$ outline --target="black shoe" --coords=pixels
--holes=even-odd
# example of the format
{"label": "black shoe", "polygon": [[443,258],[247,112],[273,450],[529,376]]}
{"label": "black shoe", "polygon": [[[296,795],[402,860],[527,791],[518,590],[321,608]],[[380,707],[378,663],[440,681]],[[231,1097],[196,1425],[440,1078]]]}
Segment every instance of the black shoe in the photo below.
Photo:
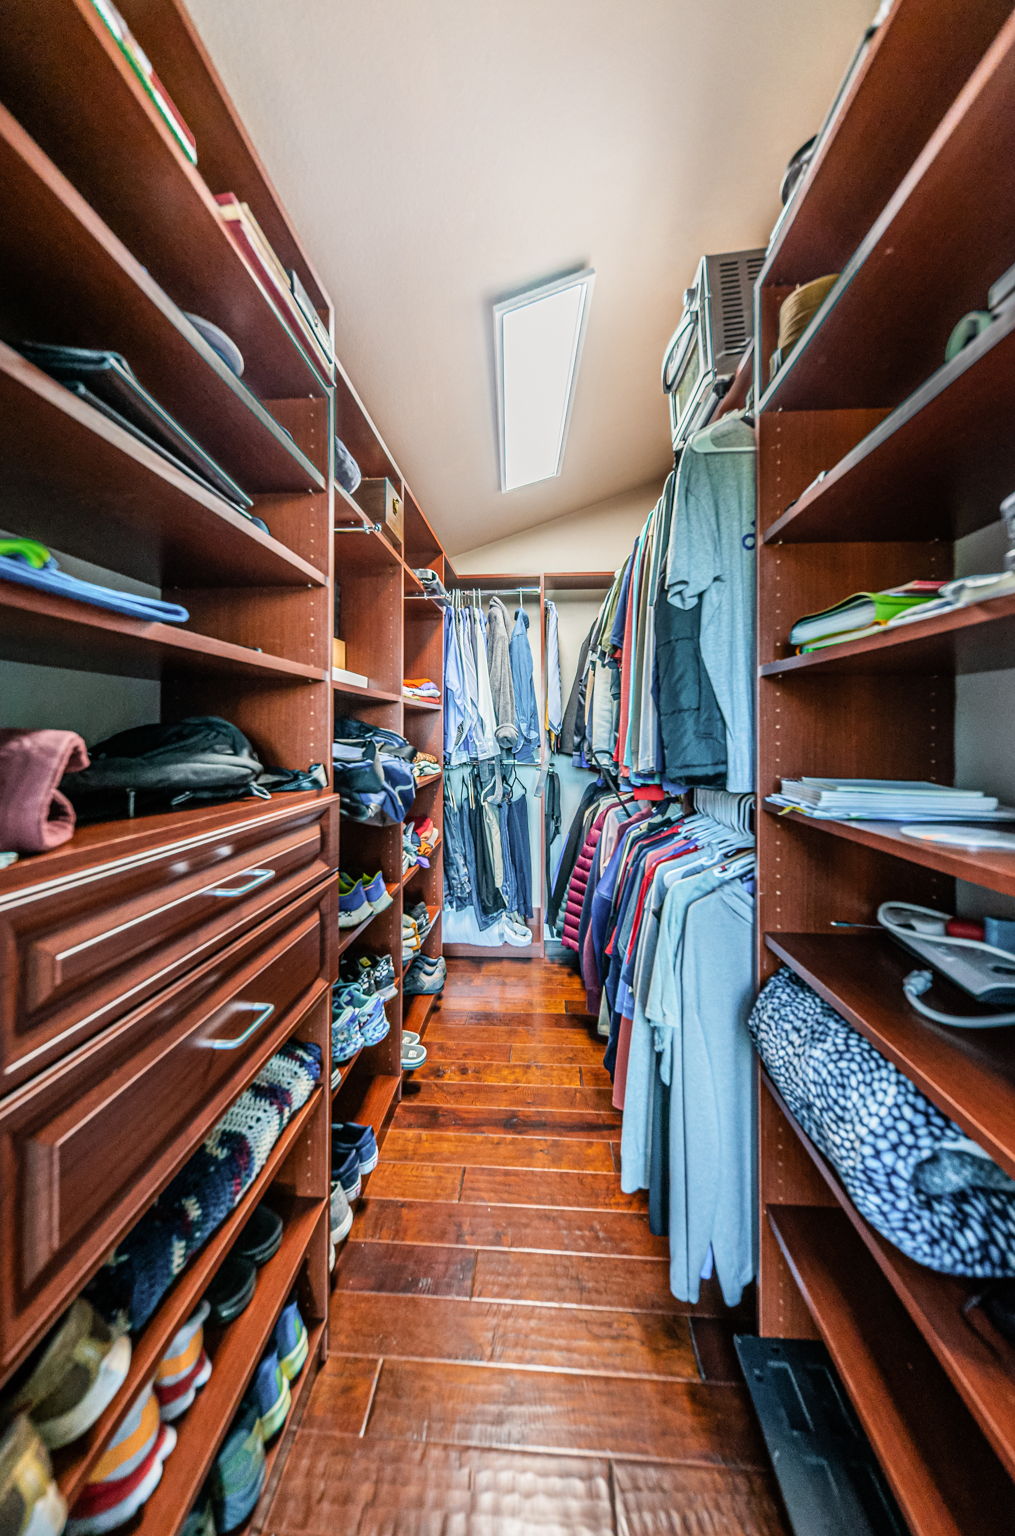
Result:
{"label": "black shoe", "polygon": [[206,1293],[204,1298],[210,1309],[208,1323],[221,1325],[231,1322],[244,1311],[254,1295],[257,1279],[256,1267],[250,1260],[230,1254],[225,1260]]}
{"label": "black shoe", "polygon": [[247,1259],[258,1267],[264,1266],[278,1251],[283,1237],[283,1223],[281,1218],[264,1203],[257,1206],[232,1249],[234,1255]]}

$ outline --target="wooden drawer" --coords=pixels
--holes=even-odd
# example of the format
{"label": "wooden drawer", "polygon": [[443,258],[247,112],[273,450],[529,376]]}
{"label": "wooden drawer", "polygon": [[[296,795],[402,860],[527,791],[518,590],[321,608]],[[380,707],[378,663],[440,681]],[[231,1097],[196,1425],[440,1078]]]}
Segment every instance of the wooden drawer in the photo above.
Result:
{"label": "wooden drawer", "polygon": [[0,1364],[9,1364],[80,1288],[146,1206],[198,1146],[216,1120],[328,986],[326,975],[335,922],[335,882],[328,881],[220,952],[30,1084],[7,1097],[0,1109]]}
{"label": "wooden drawer", "polygon": [[200,835],[22,890],[0,904],[0,1095],[99,1033],[159,989],[312,886],[337,866],[337,803],[332,801],[272,812],[264,808],[224,829],[208,829]]}

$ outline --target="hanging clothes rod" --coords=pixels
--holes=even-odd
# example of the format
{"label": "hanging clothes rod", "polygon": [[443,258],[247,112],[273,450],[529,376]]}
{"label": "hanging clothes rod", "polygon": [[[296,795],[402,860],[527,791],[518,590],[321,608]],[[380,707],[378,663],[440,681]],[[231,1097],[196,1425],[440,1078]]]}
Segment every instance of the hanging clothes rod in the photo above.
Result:
{"label": "hanging clothes rod", "polygon": [[462,595],[467,596],[471,594],[503,596],[511,596],[521,594],[538,594],[542,589],[538,586],[507,586],[494,589],[477,587],[462,586],[452,590]]}

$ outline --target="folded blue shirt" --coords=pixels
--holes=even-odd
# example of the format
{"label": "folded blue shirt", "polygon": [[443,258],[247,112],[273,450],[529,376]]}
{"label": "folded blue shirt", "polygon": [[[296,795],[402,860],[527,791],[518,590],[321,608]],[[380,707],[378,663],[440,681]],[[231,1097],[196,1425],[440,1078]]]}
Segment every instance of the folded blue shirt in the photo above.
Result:
{"label": "folded blue shirt", "polygon": [[[190,616],[187,608],[157,599],[112,589],[74,577],[64,572],[45,546],[32,541],[0,539],[0,578],[140,619],[174,623],[186,623]],[[25,552],[29,541],[32,553]]]}

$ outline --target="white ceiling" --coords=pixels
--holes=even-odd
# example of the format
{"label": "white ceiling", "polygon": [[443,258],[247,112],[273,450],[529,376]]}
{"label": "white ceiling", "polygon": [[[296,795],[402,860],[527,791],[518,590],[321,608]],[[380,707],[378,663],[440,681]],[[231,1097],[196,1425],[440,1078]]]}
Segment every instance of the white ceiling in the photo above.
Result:
{"label": "white ceiling", "polygon": [[[658,366],[699,255],[764,243],[776,212],[778,182],[789,155],[819,125],[875,0],[394,0],[188,0],[193,16],[335,302],[339,353],[427,514],[453,554],[643,484],[666,469],[670,453]],[[598,275],[562,476],[503,496],[499,493],[491,366],[490,301],[534,280],[589,264]]]}

